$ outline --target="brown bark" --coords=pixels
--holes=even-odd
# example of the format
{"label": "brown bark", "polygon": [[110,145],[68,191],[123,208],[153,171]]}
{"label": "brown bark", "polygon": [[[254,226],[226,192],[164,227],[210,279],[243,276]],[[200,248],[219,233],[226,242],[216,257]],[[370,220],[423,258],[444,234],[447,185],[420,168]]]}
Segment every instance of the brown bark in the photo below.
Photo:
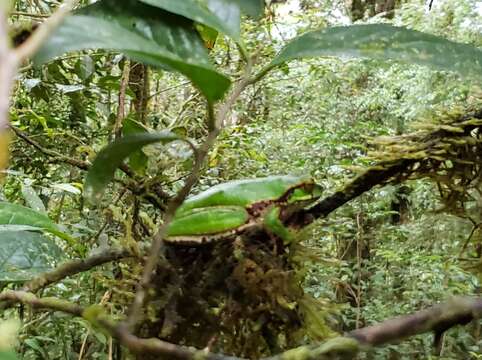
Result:
{"label": "brown bark", "polygon": [[130,72],[129,82],[129,86],[133,91],[135,95],[135,99],[133,103],[134,111],[136,112],[138,120],[142,123],[145,123],[145,118],[148,111],[148,101],[150,96],[149,92],[150,88],[150,82],[148,65],[143,64],[138,62],[132,62]]}

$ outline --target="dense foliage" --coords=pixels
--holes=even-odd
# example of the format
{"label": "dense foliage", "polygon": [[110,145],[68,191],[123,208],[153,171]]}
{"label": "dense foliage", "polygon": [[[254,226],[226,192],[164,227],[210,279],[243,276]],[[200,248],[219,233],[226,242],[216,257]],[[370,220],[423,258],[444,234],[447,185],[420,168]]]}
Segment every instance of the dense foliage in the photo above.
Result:
{"label": "dense foliage", "polygon": [[[14,305],[11,297],[1,298],[0,349],[0,359],[149,359],[147,350],[139,356],[120,333],[102,320],[125,321],[132,334],[219,353],[251,358],[270,357],[301,345],[316,343],[400,315],[408,314],[455,296],[479,296],[482,247],[480,135],[482,124],[482,6],[477,0],[418,1],[265,1],[240,1],[103,0],[78,2],[78,9],[50,34],[36,56],[19,68],[10,105],[10,122],[14,136],[10,146],[10,161],[0,194],[0,280],[4,294],[11,290],[31,292],[56,304],[47,313],[29,300]],[[350,202],[341,202],[328,211],[302,215],[314,208],[279,205],[279,214],[264,209],[283,203],[285,193],[258,198],[247,211],[258,227],[251,234],[237,223],[210,236],[190,236],[188,246],[168,240],[168,226],[187,194],[198,194],[226,181],[288,174],[311,177],[323,187],[322,201],[342,191]],[[359,359],[481,358],[480,320],[452,329],[434,344],[433,333],[420,334],[397,344],[361,349]],[[60,1],[16,0],[9,15],[10,35],[17,49],[30,40],[30,32],[57,10]],[[372,171],[382,174],[351,197],[350,187]],[[83,307],[82,317],[65,314],[58,300]],[[71,262],[75,259],[97,258],[107,259],[92,265]],[[277,214],[272,228],[257,214]],[[220,211],[239,210],[239,204],[225,203]],[[284,225],[293,229],[294,237],[282,237]],[[209,210],[202,224],[217,218]],[[13,355],[7,334],[14,334]],[[61,277],[45,276],[61,269]],[[383,179],[384,170],[397,171]],[[72,264],[73,272],[59,264]]]}

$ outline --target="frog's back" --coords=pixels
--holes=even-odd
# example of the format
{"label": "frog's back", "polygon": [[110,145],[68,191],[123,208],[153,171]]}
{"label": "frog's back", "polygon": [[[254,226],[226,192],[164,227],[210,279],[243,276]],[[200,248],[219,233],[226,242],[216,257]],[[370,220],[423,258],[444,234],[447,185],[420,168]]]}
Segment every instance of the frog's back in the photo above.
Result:
{"label": "frog's back", "polygon": [[245,207],[250,205],[259,201],[271,200],[275,200],[282,196],[291,188],[296,186],[305,181],[310,181],[310,177],[303,177],[288,175],[282,176],[273,176],[261,178],[247,179],[231,181],[214,186],[207,190],[192,197],[188,198],[178,210],[178,215],[186,211],[197,208],[228,205],[231,206],[240,206]]}

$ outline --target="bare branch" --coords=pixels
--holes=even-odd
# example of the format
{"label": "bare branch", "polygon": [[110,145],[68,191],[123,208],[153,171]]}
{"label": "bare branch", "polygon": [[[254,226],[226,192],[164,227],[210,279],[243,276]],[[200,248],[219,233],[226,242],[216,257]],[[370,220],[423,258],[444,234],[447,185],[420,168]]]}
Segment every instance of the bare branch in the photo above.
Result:
{"label": "bare branch", "polygon": [[60,162],[68,164],[83,170],[88,170],[91,165],[87,162],[65,156],[53,150],[45,148],[35,141],[22,131],[14,126],[9,126],[14,132],[17,136],[32,146],[40,152],[50,157],[52,162]]}
{"label": "bare branch", "polygon": [[370,168],[347,184],[340,190],[325,198],[312,208],[306,212],[310,214],[315,218],[325,217],[338,208],[376,186],[382,184],[407,169],[412,163],[410,160],[404,160],[397,163],[388,165],[380,164],[376,167]]}
{"label": "bare branch", "polygon": [[378,324],[352,331],[348,335],[363,344],[374,346],[380,345],[399,340],[412,336],[428,332],[441,333],[456,325],[464,325],[482,316],[482,298],[455,298],[445,303],[437,305],[410,315],[388,320]]}
{"label": "bare branch", "polygon": [[56,282],[60,281],[70,276],[87,271],[95,267],[103,264],[132,256],[127,250],[121,249],[109,249],[85,259],[72,260],[61,265],[52,271],[41,275],[27,283],[22,289],[23,291],[36,292],[41,289]]}

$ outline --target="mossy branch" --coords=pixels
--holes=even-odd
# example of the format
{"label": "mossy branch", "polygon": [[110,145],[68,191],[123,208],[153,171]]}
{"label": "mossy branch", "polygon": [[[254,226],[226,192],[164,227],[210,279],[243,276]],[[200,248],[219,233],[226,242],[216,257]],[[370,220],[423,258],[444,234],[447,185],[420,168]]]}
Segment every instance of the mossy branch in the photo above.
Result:
{"label": "mossy branch", "polygon": [[[307,360],[340,359],[351,359],[358,352],[369,347],[382,345],[416,335],[431,332],[438,336],[454,326],[467,324],[471,321],[482,317],[482,298],[468,298],[460,297],[449,301],[409,315],[387,320],[378,324],[348,332],[345,336],[332,339],[319,345],[310,345],[292,349],[264,360]],[[55,298],[39,298],[30,292],[9,290],[0,294],[0,301],[8,301],[25,304],[37,309],[60,311],[74,316],[81,317],[95,325],[101,327],[118,340],[133,353],[149,354],[167,356],[171,359],[184,360],[243,360],[242,358],[210,353],[206,351],[188,348],[163,341],[156,338],[140,338],[130,333],[126,327],[113,321],[102,309],[95,306],[85,308],[67,301]]]}
{"label": "mossy branch", "polygon": [[373,141],[375,150],[369,153],[369,158],[374,161],[374,165],[365,170],[339,190],[323,199],[313,207],[301,213],[289,222],[299,226],[308,224],[316,219],[328,216],[331,212],[376,186],[402,182],[407,179],[430,178],[441,185],[443,201],[450,207],[456,206],[456,202],[462,201],[470,187],[478,185],[482,176],[481,158],[482,150],[482,109],[477,109],[468,113],[442,115],[437,119],[438,123],[424,122],[422,128],[410,134],[400,136],[379,138]]}
{"label": "mossy branch", "polygon": [[79,273],[87,271],[93,268],[110,262],[133,256],[126,249],[108,249],[98,254],[89,257],[85,259],[78,259],[69,261],[61,265],[55,269],[49,272],[47,272],[35,278],[22,287],[22,291],[35,292],[46,287],[47,286]]}

